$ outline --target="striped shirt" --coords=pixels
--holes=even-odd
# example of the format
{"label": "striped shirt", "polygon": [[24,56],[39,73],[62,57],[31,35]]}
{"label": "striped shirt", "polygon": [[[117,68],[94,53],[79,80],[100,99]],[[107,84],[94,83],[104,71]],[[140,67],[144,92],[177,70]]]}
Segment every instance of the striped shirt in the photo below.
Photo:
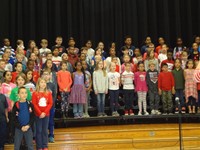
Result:
{"label": "striped shirt", "polygon": [[134,73],[130,71],[131,72],[124,71],[122,74],[121,80],[122,80],[123,85],[123,89],[125,89],[129,90],[134,89]]}

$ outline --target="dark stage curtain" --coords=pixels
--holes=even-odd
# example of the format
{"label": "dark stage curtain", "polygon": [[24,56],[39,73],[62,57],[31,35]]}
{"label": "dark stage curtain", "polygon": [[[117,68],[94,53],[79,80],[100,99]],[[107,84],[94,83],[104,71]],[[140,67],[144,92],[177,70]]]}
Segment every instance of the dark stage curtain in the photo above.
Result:
{"label": "dark stage curtain", "polygon": [[133,39],[133,44],[140,47],[142,44],[146,36],[151,36],[156,45],[158,36],[163,36],[169,45],[174,46],[176,37],[182,37],[185,45],[190,46],[193,40],[194,36],[200,34],[200,0],[1,0],[0,19],[1,17],[0,30],[0,39],[7,37],[11,39],[12,45],[15,48],[15,43],[18,38],[23,39],[26,43],[31,39],[35,39],[38,45],[41,38],[47,38],[49,41],[49,47],[53,46],[56,35],[61,35],[64,40],[63,45],[67,47],[67,39],[71,36],[75,38],[78,47],[82,47],[87,39],[91,39],[93,42],[93,47],[95,48],[98,41],[103,41],[107,49],[108,44],[113,41],[116,42],[118,47],[123,46],[123,39],[125,35],[130,35]]}

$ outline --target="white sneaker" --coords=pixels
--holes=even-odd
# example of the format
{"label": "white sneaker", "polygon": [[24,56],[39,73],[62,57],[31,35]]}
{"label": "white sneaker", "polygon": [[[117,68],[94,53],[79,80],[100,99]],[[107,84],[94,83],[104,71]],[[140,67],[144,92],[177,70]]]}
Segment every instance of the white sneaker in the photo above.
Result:
{"label": "white sneaker", "polygon": [[162,115],[167,115],[167,113],[163,113]]}
{"label": "white sneaker", "polygon": [[150,114],[146,111],[145,110],[144,115],[148,115]]}
{"label": "white sneaker", "polygon": [[155,114],[157,115],[161,115],[161,112],[159,110],[155,110]]}
{"label": "white sneaker", "polygon": [[156,112],[153,108],[151,111],[151,115],[155,115],[156,113]]}
{"label": "white sneaker", "polygon": [[138,115],[139,116],[143,115],[142,114],[139,110]]}
{"label": "white sneaker", "polygon": [[116,116],[120,116],[118,112],[116,110],[115,115]]}

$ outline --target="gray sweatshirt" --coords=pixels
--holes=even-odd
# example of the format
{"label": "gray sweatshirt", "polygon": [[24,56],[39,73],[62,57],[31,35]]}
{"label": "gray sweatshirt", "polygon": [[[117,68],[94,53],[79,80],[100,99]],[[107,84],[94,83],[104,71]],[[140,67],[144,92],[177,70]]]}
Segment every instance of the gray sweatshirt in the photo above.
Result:
{"label": "gray sweatshirt", "polygon": [[93,76],[93,86],[95,93],[103,93],[108,92],[108,79],[107,72],[105,78],[104,75],[103,71],[99,70],[96,71],[94,71]]}

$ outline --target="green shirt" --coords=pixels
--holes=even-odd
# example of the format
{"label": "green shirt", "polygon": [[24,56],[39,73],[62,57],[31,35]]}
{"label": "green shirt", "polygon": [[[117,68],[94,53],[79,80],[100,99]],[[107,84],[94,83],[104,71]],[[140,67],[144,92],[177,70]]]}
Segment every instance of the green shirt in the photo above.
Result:
{"label": "green shirt", "polygon": [[[10,100],[14,101],[12,102],[17,102],[19,99],[18,95],[18,91],[19,87],[14,87],[16,88],[12,89],[10,96]],[[31,101],[32,97],[31,98],[31,93],[29,89],[26,89],[27,93],[27,101]]]}
{"label": "green shirt", "polygon": [[175,85],[175,90],[184,90],[185,84],[184,74],[182,69],[180,68],[179,70],[175,69],[172,71],[173,77],[174,75]]}

